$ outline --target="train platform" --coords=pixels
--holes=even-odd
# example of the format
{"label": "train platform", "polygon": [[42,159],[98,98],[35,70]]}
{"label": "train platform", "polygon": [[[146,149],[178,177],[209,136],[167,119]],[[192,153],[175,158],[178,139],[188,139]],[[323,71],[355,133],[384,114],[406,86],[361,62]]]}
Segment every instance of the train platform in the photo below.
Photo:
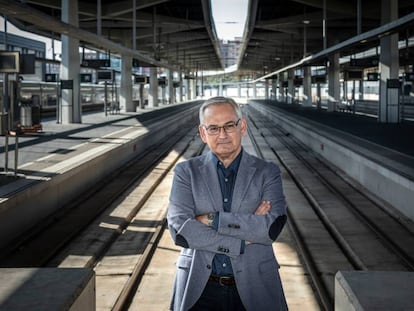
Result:
{"label": "train platform", "polygon": [[[50,157],[57,154],[61,154],[61,160],[64,159],[64,155],[71,157],[70,151],[80,144],[96,138],[101,138],[114,133],[124,127],[135,126],[142,124],[159,110],[166,108],[168,106],[161,106],[159,107],[142,109],[132,113],[106,113],[102,111],[86,113],[82,115],[82,122],[65,124],[57,122],[55,118],[42,119],[42,131],[31,133],[26,133],[17,137],[18,145],[18,154],[17,159],[15,154],[16,140],[16,136],[9,136],[8,141],[9,148],[7,169],[5,166],[6,158],[6,146],[5,136],[1,137],[2,143],[0,146],[0,167],[2,171],[0,175],[0,186],[10,182],[17,178],[23,174],[30,174],[30,167],[44,157]],[[16,172],[15,168],[16,159],[18,168]],[[32,171],[36,171],[36,167],[32,167]]]}
{"label": "train platform", "polygon": [[[324,109],[317,109],[313,107],[309,108],[303,106],[271,102],[285,111],[332,128],[355,136],[356,137],[403,154],[413,157],[413,159],[401,158],[399,160],[408,165],[414,166],[414,147],[410,133],[414,133],[414,122],[410,121],[405,121],[401,123],[379,123],[376,117],[370,116],[363,114],[344,112],[328,112]],[[391,155],[395,157],[395,153]]]}
{"label": "train platform", "polygon": [[[168,129],[176,129],[195,117],[198,101],[193,101],[180,104],[161,106],[151,109],[145,109],[136,113],[105,114],[104,112],[84,114],[81,123],[59,124],[54,120],[42,121],[43,132],[18,136],[17,154],[15,147],[16,137],[8,136],[8,151],[4,143],[0,148],[0,165],[3,169],[0,175],[0,207],[1,214],[0,219],[2,235],[0,248],[14,240],[19,234],[19,228],[25,228],[54,212],[78,196],[78,192],[93,185],[144,150],[158,139],[166,137]],[[192,112],[180,119],[179,113],[187,110]],[[41,208],[35,211],[31,206],[35,200]],[[26,220],[19,217],[21,213],[27,215]],[[0,138],[5,142],[6,136]]]}
{"label": "train platform", "polygon": [[[104,164],[98,167],[90,167],[86,172],[74,165],[84,161],[94,162],[96,158],[102,157],[101,153],[91,153],[91,151],[108,146],[118,146],[126,145],[134,153],[145,148],[145,143],[136,140],[131,143],[131,139],[144,135],[166,135],[157,132],[146,121],[159,114],[169,113],[168,106],[151,109],[147,109],[137,113],[105,114],[103,112],[84,115],[81,124],[58,124],[53,120],[43,122],[43,133],[30,134],[19,137],[19,168],[15,177],[13,169],[14,151],[11,147],[9,162],[9,172],[0,175],[7,182],[0,186],[2,203],[18,191],[25,191],[27,196],[33,195],[37,192],[27,190],[35,187],[42,181],[61,178],[60,174],[74,175],[82,172],[83,177],[93,172],[102,170],[108,163],[108,157],[99,160]],[[411,124],[400,124],[404,127],[379,124],[371,118],[344,113],[328,113],[320,111],[291,106],[277,105],[284,113],[300,117],[314,128],[321,130],[343,141],[350,139],[347,133],[354,136],[353,145],[364,144],[365,148],[359,151],[368,157],[386,159],[392,162],[381,162],[387,167],[393,166],[408,176],[414,167],[412,150],[414,146],[409,146],[409,135],[412,131]],[[136,310],[143,306],[148,310],[167,310],[174,269],[174,259],[178,251],[169,238],[168,232],[161,237],[160,252],[155,254],[143,278],[142,285],[148,284],[152,286],[139,288],[130,310]],[[281,273],[293,310],[303,310],[303,306],[307,305],[309,310],[318,310],[317,304],[294,244],[287,230],[274,246],[282,267]],[[79,178],[72,181],[62,179],[56,191],[64,192],[63,187],[70,187],[79,182]],[[0,146],[0,167],[4,167],[5,148]],[[298,292],[298,277],[303,285],[306,290]],[[45,187],[39,193],[50,193],[48,185],[44,182]],[[6,233],[10,226],[3,221],[2,231]],[[154,292],[159,293],[160,299],[148,299],[150,294],[153,298]],[[324,142],[324,147],[319,143],[317,148],[329,150],[328,144]],[[21,183],[10,182],[10,178],[21,178]],[[10,137],[10,147],[14,142],[14,137]],[[11,216],[4,212],[2,218]],[[48,199],[59,200],[51,195]],[[159,127],[164,122],[153,125]],[[404,136],[394,140],[394,136]],[[30,213],[27,218],[33,220]],[[3,212],[8,209],[1,207]]]}
{"label": "train platform", "polygon": [[[43,122],[44,133],[30,134],[19,137],[19,169],[16,178],[27,179],[33,178],[42,171],[42,180],[46,181],[50,176],[55,177],[51,166],[62,165],[65,161],[77,162],[80,154],[88,154],[96,147],[95,143],[103,144],[109,144],[113,143],[115,133],[118,140],[121,131],[132,128],[142,128],[145,123],[145,113],[160,113],[154,109],[131,114],[106,115],[102,113],[84,115],[82,124],[58,124],[52,120]],[[166,231],[160,241],[159,249],[154,255],[142,281],[142,285],[138,290],[129,310],[139,310],[144,306],[146,310],[167,310],[169,302],[175,268],[174,262],[179,248],[173,245],[167,231]],[[274,244],[275,250],[281,254],[279,259],[280,263],[284,268],[282,272],[291,305],[297,305],[297,311],[306,305],[309,310],[318,310],[317,302],[303,268],[290,235],[285,231],[281,237],[280,242]],[[32,279],[31,284],[35,283],[34,290],[44,291],[41,289],[47,286],[48,274],[55,275],[57,270],[45,270],[44,273],[35,273],[43,277],[39,283]],[[16,188],[16,182],[1,185],[2,192],[11,195],[16,191],[25,190],[34,184]],[[15,282],[20,284],[26,275],[33,275],[33,271],[23,269],[18,274],[19,280]],[[25,299],[19,299],[19,306],[27,306]],[[97,278],[98,294],[103,290],[101,284]],[[297,290],[298,278],[303,285],[301,291]],[[9,178],[14,172],[11,168],[9,173],[3,178]],[[63,298],[55,303],[68,302]],[[69,186],[64,181],[60,187]],[[6,270],[9,276],[14,270]],[[118,142],[126,145],[127,140]],[[11,149],[11,159],[13,159],[13,149]],[[102,297],[103,302],[109,297]],[[52,186],[49,192],[55,191]],[[86,149],[78,149],[87,145]],[[11,299],[8,306],[13,305]],[[13,143],[12,136],[9,144]],[[3,217],[10,216],[3,213]],[[160,297],[154,300],[155,295]],[[88,174],[84,171],[83,176]],[[7,194],[1,197],[6,198]]]}
{"label": "train platform", "polygon": [[410,133],[414,132],[414,122],[406,121],[397,124],[379,123],[376,118],[367,115],[342,112],[329,112],[325,110],[288,104],[268,100],[250,101],[250,106],[254,106],[262,112],[266,112],[274,121],[282,126],[287,135],[291,134],[318,154],[336,166],[368,190],[378,195],[389,204],[391,213],[396,212],[401,219],[405,219],[411,224],[414,220],[414,210],[409,202],[414,201],[414,147]]}

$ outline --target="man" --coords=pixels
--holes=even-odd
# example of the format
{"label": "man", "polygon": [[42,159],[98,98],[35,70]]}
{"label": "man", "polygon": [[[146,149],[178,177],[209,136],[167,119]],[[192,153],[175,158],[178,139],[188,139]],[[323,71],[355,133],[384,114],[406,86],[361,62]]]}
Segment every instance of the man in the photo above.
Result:
{"label": "man", "polygon": [[246,310],[250,311],[287,310],[285,299],[278,271],[279,267],[273,252],[272,244],[280,233],[286,221],[286,206],[282,188],[280,171],[277,165],[257,158],[244,151],[241,145],[242,136],[247,133],[247,124],[238,105],[231,98],[215,97],[206,101],[200,108],[199,116],[200,120],[199,130],[202,140],[211,148],[208,153],[176,165],[168,213],[168,225],[175,244],[183,247],[177,262],[177,269],[171,305],[173,311],[202,310]]}

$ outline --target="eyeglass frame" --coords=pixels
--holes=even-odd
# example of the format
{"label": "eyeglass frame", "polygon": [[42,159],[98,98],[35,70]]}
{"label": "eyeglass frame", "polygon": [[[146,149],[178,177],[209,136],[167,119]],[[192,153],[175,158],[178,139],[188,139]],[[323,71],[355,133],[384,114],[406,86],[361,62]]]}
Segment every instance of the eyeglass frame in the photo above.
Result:
{"label": "eyeglass frame", "polygon": [[[205,130],[207,134],[213,136],[218,135],[222,132],[221,131],[222,128],[225,133],[233,133],[239,124],[241,120],[241,118],[240,118],[236,121],[230,121],[225,124],[222,126],[213,125],[207,126],[203,124],[201,125]],[[209,129],[211,129],[211,127],[217,128],[218,132],[216,133],[209,133]],[[234,131],[232,128],[229,132],[229,130],[225,128],[229,126],[234,126]]]}

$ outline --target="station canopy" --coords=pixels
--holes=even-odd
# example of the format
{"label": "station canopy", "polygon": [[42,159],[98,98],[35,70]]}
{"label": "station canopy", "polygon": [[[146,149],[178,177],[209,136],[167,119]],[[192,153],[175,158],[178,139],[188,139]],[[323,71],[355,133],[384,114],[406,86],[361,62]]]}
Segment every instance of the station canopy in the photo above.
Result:
{"label": "station canopy", "polygon": [[[21,1],[0,0],[0,13],[19,28],[35,33],[58,39],[63,34],[79,39],[81,46],[97,49],[119,55],[130,55],[142,66],[156,66],[182,70],[223,70],[224,62],[211,11],[211,4],[209,0],[152,0],[138,1],[88,0],[78,1],[79,23],[77,28],[61,21],[61,0],[43,0]],[[250,0],[245,28],[241,43],[237,66],[239,73],[252,72],[262,74],[271,73],[293,64],[310,65],[324,64],[329,54],[351,55],[372,47],[378,46],[380,38],[393,33],[399,33],[399,40],[411,41],[414,17],[414,0],[398,0],[398,18],[393,21],[381,20],[381,3],[388,1],[368,0]],[[400,49],[401,65],[405,62],[412,64],[413,54],[407,43],[407,49]]]}

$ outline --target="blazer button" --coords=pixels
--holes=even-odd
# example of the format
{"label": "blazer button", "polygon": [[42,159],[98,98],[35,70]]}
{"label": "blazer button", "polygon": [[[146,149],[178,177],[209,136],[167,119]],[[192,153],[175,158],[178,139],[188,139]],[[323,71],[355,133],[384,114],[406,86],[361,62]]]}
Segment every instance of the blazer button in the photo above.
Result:
{"label": "blazer button", "polygon": [[209,269],[211,269],[211,265],[207,265],[207,267],[206,265],[207,269],[211,270]]}
{"label": "blazer button", "polygon": [[235,228],[238,229],[240,228],[240,225],[235,225]]}

